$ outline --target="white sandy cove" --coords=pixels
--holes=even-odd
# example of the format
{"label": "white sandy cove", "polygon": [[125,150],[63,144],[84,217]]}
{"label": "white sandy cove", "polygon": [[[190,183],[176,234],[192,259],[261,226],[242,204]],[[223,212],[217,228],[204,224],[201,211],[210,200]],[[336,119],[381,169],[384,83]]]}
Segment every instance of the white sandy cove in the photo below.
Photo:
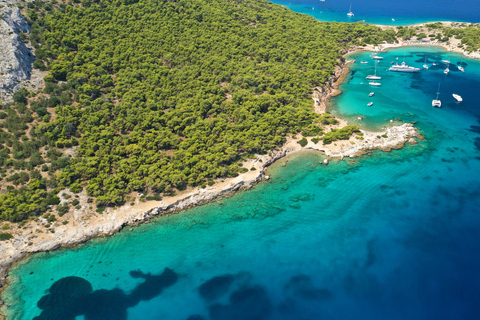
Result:
{"label": "white sandy cove", "polygon": [[[46,231],[42,225],[46,222],[42,217],[38,222],[32,221],[27,224],[27,228],[15,230],[13,239],[1,243],[0,252],[0,274],[3,278],[8,267],[28,254],[35,252],[53,250],[61,246],[78,244],[98,236],[110,235],[120,230],[125,226],[147,220],[154,216],[185,209],[189,207],[203,203],[210,202],[219,197],[229,195],[240,189],[250,188],[256,183],[269,177],[265,175],[265,168],[275,161],[288,155],[308,149],[318,150],[322,152],[329,158],[355,157],[372,149],[389,150],[402,147],[406,142],[415,143],[414,137],[422,138],[412,124],[405,124],[388,128],[382,132],[372,132],[362,131],[364,140],[360,140],[353,137],[349,140],[339,141],[324,146],[321,140],[316,144],[310,141],[304,149],[297,142],[300,137],[290,137],[282,148],[272,152],[268,155],[257,155],[255,159],[247,160],[243,166],[248,169],[255,168],[234,178],[229,178],[217,183],[213,187],[188,189],[173,197],[166,198],[162,201],[137,202],[132,206],[128,204],[116,209],[109,208],[102,214],[95,213],[87,209],[85,190],[80,197],[83,208],[78,210],[72,210],[58,221],[53,223],[54,233]],[[341,119],[339,125],[327,127],[327,131],[334,127],[342,127],[347,123]],[[66,220],[70,221],[65,226],[61,223]],[[385,134],[387,138],[379,137]],[[37,230],[44,230],[40,234]]]}

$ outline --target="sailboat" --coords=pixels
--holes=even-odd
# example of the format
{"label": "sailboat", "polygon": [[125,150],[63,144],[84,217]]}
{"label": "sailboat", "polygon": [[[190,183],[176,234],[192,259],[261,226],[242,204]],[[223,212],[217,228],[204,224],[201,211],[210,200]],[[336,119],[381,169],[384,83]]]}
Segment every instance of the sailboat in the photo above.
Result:
{"label": "sailboat", "polygon": [[380,80],[381,78],[381,76],[378,76],[376,75],[377,63],[375,65],[375,71],[374,75],[367,75],[366,79],[373,80]]}
{"label": "sailboat", "polygon": [[452,95],[457,102],[462,102],[463,100],[461,96],[457,94],[452,94]]}
{"label": "sailboat", "polygon": [[354,16],[354,14],[351,9],[352,5],[350,5],[350,8],[348,14],[347,12],[347,16],[352,17]]}
{"label": "sailboat", "polygon": [[427,55],[425,55],[425,61],[423,67],[424,69],[428,70],[429,68],[427,64],[426,65]]}
{"label": "sailboat", "polygon": [[447,67],[444,71],[445,75],[449,75],[448,74],[450,70],[449,71],[449,67],[447,64]]}
{"label": "sailboat", "polygon": [[440,94],[439,90],[440,86],[440,83],[439,83],[436,95],[436,99],[434,100],[432,100],[432,105],[433,107],[437,107],[440,108],[441,106],[441,102],[442,101],[438,100],[439,93]]}
{"label": "sailboat", "polygon": [[458,67],[457,65],[458,70],[462,71],[460,72],[465,72],[464,68],[461,66],[463,63],[463,57],[460,62],[457,63]]}

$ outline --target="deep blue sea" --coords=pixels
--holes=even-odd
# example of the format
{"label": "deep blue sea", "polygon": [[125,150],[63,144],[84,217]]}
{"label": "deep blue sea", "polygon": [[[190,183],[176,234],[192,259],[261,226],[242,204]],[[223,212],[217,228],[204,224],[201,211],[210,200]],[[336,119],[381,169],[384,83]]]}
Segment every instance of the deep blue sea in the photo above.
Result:
{"label": "deep blue sea", "polygon": [[[223,205],[212,203],[170,216],[157,218],[152,223],[126,229],[112,237],[93,240],[75,248],[35,254],[12,269],[9,275],[11,283],[4,295],[5,303],[3,309],[10,319],[81,320],[107,319],[236,320],[362,319],[375,320],[480,319],[480,99],[480,63],[433,47],[409,47],[386,51],[376,71],[383,77],[381,87],[372,89],[365,78],[375,68],[369,52],[355,53],[348,58],[357,60],[341,88],[344,92],[330,102],[332,112],[368,129],[378,129],[390,125],[390,118],[404,123],[413,121],[426,138],[417,145],[390,152],[376,151],[370,156],[322,165],[323,155],[313,152],[293,155],[285,167],[283,159],[268,169],[271,180],[222,201]],[[417,74],[392,73],[385,70],[397,58],[419,68],[425,63],[431,67]],[[442,108],[432,108],[431,101],[435,98],[439,83]],[[441,60],[450,59],[450,72],[446,77]],[[460,94],[465,101],[456,104],[451,93]],[[455,68],[460,62],[464,68],[464,73]],[[443,5],[439,1],[431,10]]]}
{"label": "deep blue sea", "polygon": [[[321,21],[355,22],[364,20],[369,23],[377,24],[396,25],[405,25],[435,21],[480,22],[480,6],[478,0],[458,0],[454,1],[450,0],[405,0],[401,1],[383,0],[327,0],[323,1],[317,0],[274,0],[273,2],[287,7],[294,11],[310,15]],[[348,17],[347,14],[351,7],[354,17]]]}

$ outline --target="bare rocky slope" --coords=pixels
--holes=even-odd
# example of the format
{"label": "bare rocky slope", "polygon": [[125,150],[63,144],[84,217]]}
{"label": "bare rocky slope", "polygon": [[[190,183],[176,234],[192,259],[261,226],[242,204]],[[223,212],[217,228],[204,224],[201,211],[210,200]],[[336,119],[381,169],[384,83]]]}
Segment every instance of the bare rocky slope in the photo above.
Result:
{"label": "bare rocky slope", "polygon": [[30,27],[22,16],[18,7],[16,7],[16,1],[1,1],[0,4],[0,102],[7,102],[11,101],[13,94],[21,88],[25,86],[29,87],[29,82],[32,72],[32,64],[34,60],[34,55],[31,48],[27,47],[22,41],[19,35],[22,32],[28,32]]}

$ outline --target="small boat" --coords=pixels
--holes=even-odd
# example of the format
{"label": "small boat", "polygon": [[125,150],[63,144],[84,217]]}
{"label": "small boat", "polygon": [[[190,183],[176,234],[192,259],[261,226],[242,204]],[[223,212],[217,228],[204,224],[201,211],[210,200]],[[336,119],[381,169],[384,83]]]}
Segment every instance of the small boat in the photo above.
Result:
{"label": "small boat", "polygon": [[458,68],[458,70],[462,71],[460,72],[465,72],[464,68],[461,66],[456,67]]}
{"label": "small boat", "polygon": [[373,80],[380,80],[381,78],[381,76],[377,76],[376,72],[377,68],[377,64],[375,64],[375,68],[374,75],[367,75],[366,79]]}
{"label": "small boat", "polygon": [[442,60],[441,62],[446,64],[450,64],[450,60]]}
{"label": "small boat", "polygon": [[374,53],[372,53],[371,56],[372,59],[379,60],[383,60],[383,57],[379,56]]}
{"label": "small boat", "polygon": [[374,92],[370,92],[372,93],[369,93],[369,97],[372,97],[374,94]]}
{"label": "small boat", "polygon": [[446,76],[449,72],[450,71],[448,67],[444,70],[445,75],[446,73]]}
{"label": "small boat", "polygon": [[366,105],[369,107],[371,107],[373,104],[373,102],[370,102]]}
{"label": "small boat", "polygon": [[394,18],[390,19],[393,21],[391,22],[395,22],[395,19]]}
{"label": "small boat", "polygon": [[424,69],[428,70],[429,68],[427,64],[426,65],[427,55],[425,55],[425,61],[423,67]]}
{"label": "small boat", "polygon": [[441,100],[438,100],[438,97],[440,93],[439,91],[440,85],[440,83],[439,83],[436,96],[435,100],[432,100],[432,105],[433,107],[437,107],[440,108],[441,106]]}
{"label": "small boat", "polygon": [[368,83],[370,84],[368,85],[375,86],[381,86],[381,83],[373,81]]}
{"label": "small boat", "polygon": [[354,14],[351,10],[352,5],[350,5],[350,8],[348,14],[347,12],[347,16],[352,17],[354,16]]}
{"label": "small boat", "polygon": [[362,61],[359,63],[364,64],[368,64],[368,61]]}
{"label": "small boat", "polygon": [[434,61],[433,66],[436,66],[436,63]]}
{"label": "small boat", "polygon": [[457,102],[462,102],[463,100],[461,96],[457,94],[452,94],[452,95]]}

